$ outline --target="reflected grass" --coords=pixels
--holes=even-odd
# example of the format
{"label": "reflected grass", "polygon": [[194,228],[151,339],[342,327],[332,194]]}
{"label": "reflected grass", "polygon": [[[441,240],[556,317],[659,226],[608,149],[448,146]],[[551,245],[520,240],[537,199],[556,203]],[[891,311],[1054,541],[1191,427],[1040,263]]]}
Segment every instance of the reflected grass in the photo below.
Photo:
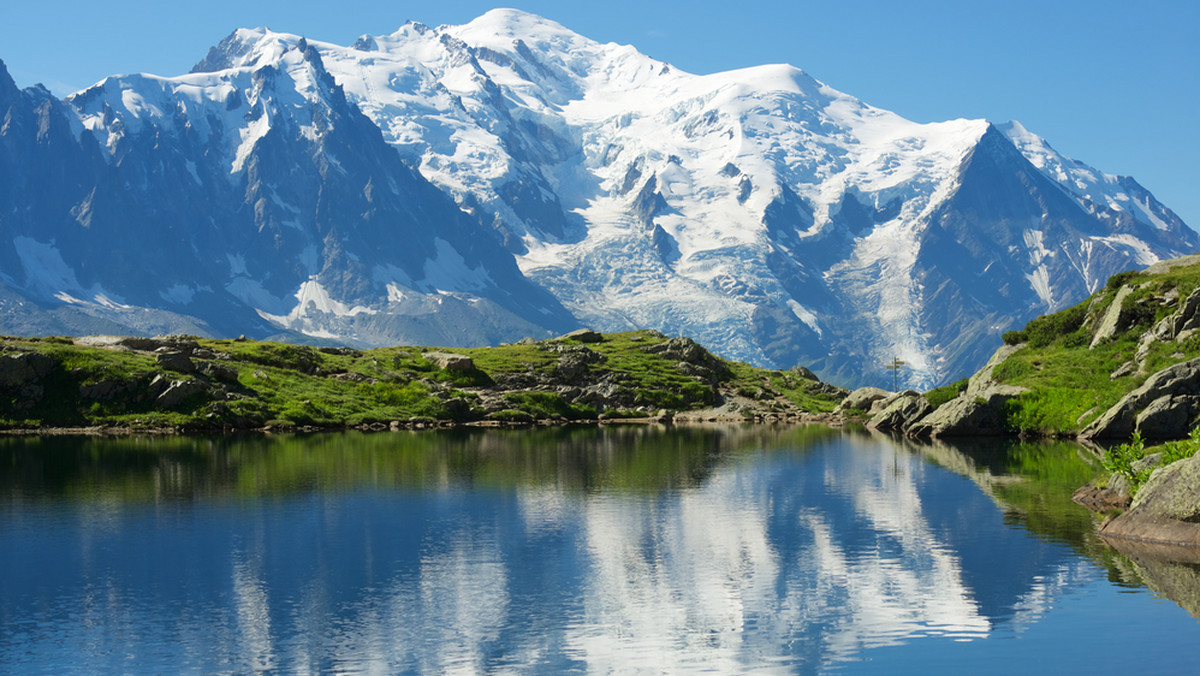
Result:
{"label": "reflected grass", "polygon": [[453,430],[370,433],[355,432],[211,437],[20,437],[0,439],[0,493],[19,499],[146,502],[173,500],[248,499],[317,492],[336,492],[372,488],[383,490],[424,490],[489,487],[502,491],[523,487],[553,487],[565,491],[663,491],[701,486],[717,464],[740,450],[807,447],[840,433],[821,425],[776,427],[757,425],[671,428],[637,425],[558,427],[528,430]]}

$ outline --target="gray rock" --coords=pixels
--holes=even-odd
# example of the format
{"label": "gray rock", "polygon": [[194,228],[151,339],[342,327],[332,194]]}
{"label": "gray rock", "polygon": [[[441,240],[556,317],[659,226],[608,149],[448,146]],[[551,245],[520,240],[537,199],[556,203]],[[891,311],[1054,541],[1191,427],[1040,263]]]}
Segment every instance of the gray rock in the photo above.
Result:
{"label": "gray rock", "polygon": [[166,389],[170,387],[172,381],[161,374],[156,374],[147,387],[147,391],[151,398],[156,398],[163,393]]}
{"label": "gray rock", "polygon": [[1004,345],[996,351],[986,365],[969,380],[967,389],[958,397],[941,406],[910,426],[907,434],[916,437],[988,436],[1008,433],[1004,408],[1006,402],[1026,391],[1026,388],[1004,385],[994,381],[993,369],[1024,345]]}
{"label": "gray rock", "polygon": [[573,331],[559,337],[559,339],[566,339],[573,340],[584,343],[597,343],[602,342],[603,338],[602,334],[591,329],[584,328]]}
{"label": "gray rock", "polygon": [[798,365],[791,368],[790,372],[808,380],[819,381],[819,378],[810,369]]}
{"label": "gray rock", "polygon": [[1089,349],[1093,349],[1105,340],[1115,335],[1119,328],[1119,322],[1122,305],[1125,299],[1133,290],[1131,286],[1125,285],[1119,289],[1094,334]]}
{"label": "gray rock", "polygon": [[972,397],[961,396],[943,405],[910,427],[907,434],[916,437],[987,436],[1001,435],[1008,433],[1003,407],[1006,402],[1019,394],[1018,388],[1007,388],[999,385],[995,390],[985,392],[978,396]]}
{"label": "gray rock", "polygon": [[133,350],[144,351],[152,351],[164,345],[160,340],[152,338],[135,336],[120,337],[116,344]]}
{"label": "gray rock", "polygon": [[875,402],[886,399],[893,394],[878,387],[862,387],[853,391],[844,399],[834,412],[841,413],[852,409],[864,411],[869,411]]}
{"label": "gray rock", "polygon": [[80,385],[78,391],[81,399],[96,401],[109,401],[136,391],[136,384],[130,381],[118,380],[102,380],[96,383]]}
{"label": "gray rock", "polygon": [[[1181,420],[1192,421],[1200,411],[1196,408],[1200,391],[1200,357],[1167,367],[1152,375],[1139,387],[1130,392],[1084,430],[1081,436],[1087,438],[1126,438],[1139,428],[1141,420],[1147,421],[1149,428],[1144,434],[1149,436],[1152,429],[1156,438],[1183,436],[1188,432],[1187,427],[1174,427]],[[1157,404],[1143,420],[1141,416],[1151,404],[1165,397],[1166,401]]]}
{"label": "gray rock", "polygon": [[910,390],[896,395],[886,400],[887,404],[867,422],[867,427],[884,431],[897,431],[906,429],[912,424],[919,420],[933,410],[931,405],[924,396]]}
{"label": "gray rock", "polygon": [[155,403],[157,407],[170,409],[179,406],[191,397],[206,392],[207,388],[203,382],[195,379],[190,379],[179,381],[174,381],[156,398]]}
{"label": "gray rock", "polygon": [[591,363],[587,355],[572,351],[564,354],[559,359],[556,365],[555,372],[558,377],[564,381],[571,382],[575,380],[587,372],[589,363]]}
{"label": "gray rock", "polygon": [[1145,438],[1156,439],[1178,438],[1186,435],[1191,428],[1194,419],[1200,408],[1200,396],[1190,395],[1165,395],[1153,401],[1136,416],[1135,427]]}
{"label": "gray rock", "polygon": [[163,335],[155,336],[153,340],[157,341],[162,345],[177,350],[182,351],[190,355],[192,351],[199,347],[198,343],[194,337],[188,335],[178,334]]}
{"label": "gray rock", "polygon": [[716,385],[720,379],[720,375],[712,369],[702,365],[685,362],[678,362],[676,365],[677,370],[704,383],[711,385]]}
{"label": "gray rock", "polygon": [[473,371],[475,368],[473,361],[470,357],[460,354],[444,352],[427,352],[422,354],[423,358],[433,363],[440,369],[455,371],[466,372]]}
{"label": "gray rock", "polygon": [[723,361],[710,353],[703,347],[690,338],[679,337],[642,348],[645,353],[658,354],[666,358],[705,368],[718,379],[728,373],[728,368]]}
{"label": "gray rock", "polygon": [[161,352],[156,355],[156,361],[158,365],[166,369],[184,373],[191,373],[195,372],[196,368],[190,357],[185,352],[176,350],[169,350],[171,351]]}
{"label": "gray rock", "polygon": [[58,363],[52,357],[35,352],[29,353],[7,354],[0,356],[0,388],[11,390],[19,389],[35,383],[50,373]]}
{"label": "gray rock", "polygon": [[1139,368],[1138,362],[1134,360],[1127,361],[1110,374],[1110,380],[1114,380],[1131,375],[1138,372]]}
{"label": "gray rock", "polygon": [[232,384],[238,382],[238,374],[237,370],[231,367],[210,362],[202,362],[198,367],[199,372],[212,379]]}
{"label": "gray rock", "polygon": [[1133,499],[1130,510],[1101,526],[1100,530],[1103,535],[1144,541],[1194,545],[1200,545],[1200,483],[1200,454],[1155,470]]}

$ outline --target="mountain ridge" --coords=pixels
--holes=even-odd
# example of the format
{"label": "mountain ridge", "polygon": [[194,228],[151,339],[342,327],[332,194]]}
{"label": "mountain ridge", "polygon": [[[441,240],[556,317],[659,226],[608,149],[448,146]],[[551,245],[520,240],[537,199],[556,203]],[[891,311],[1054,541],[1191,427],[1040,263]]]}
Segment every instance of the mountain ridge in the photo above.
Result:
{"label": "mountain ridge", "polygon": [[[138,196],[96,218],[142,223],[141,238],[183,240],[170,271],[195,266],[194,279],[144,276],[138,286],[157,285],[159,301],[120,299],[122,303],[213,321],[235,305],[250,319],[210,326],[212,332],[302,336],[363,346],[388,343],[483,344],[554,333],[585,324],[604,330],[650,328],[693,337],[727,357],[775,367],[806,364],[825,379],[852,385],[883,378],[882,365],[895,356],[909,363],[912,386],[926,387],[971,371],[985,361],[1004,330],[1085,297],[1113,273],[1200,248],[1197,235],[1134,180],[1105,174],[1061,155],[1019,124],[964,120],[919,125],[840,93],[790,65],[769,65],[695,76],[621,45],[597,43],[544,18],[498,9],[462,26],[431,28],[411,21],[389,36],[364,36],[348,48],[261,29],[239,29],[214,46],[189,74],[177,77],[115,76],[63,100],[64,115],[78,145],[91,136],[109,170]],[[165,213],[160,194],[209,217]],[[78,211],[83,199],[63,194],[58,212]],[[41,233],[27,251],[65,239]],[[230,242],[226,252],[199,239]],[[162,213],[120,218],[150,207]],[[0,208],[22,208],[12,195]]]}

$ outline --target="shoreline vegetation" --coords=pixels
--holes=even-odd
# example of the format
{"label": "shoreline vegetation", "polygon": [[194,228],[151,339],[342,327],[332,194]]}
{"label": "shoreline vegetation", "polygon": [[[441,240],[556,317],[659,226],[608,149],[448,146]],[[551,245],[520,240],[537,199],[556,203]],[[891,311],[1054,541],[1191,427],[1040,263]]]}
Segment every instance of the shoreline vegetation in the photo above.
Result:
{"label": "shoreline vegetation", "polygon": [[606,334],[583,329],[557,338],[482,348],[391,347],[365,350],[174,335],[153,338],[106,336],[26,338],[0,337],[0,434],[56,434],[205,433],[239,431],[279,431],[425,429],[461,426],[495,427],[583,423],[719,421],[840,422],[832,413],[847,391],[822,382],[806,369],[770,370],[721,359],[688,338],[670,338],[653,330]]}

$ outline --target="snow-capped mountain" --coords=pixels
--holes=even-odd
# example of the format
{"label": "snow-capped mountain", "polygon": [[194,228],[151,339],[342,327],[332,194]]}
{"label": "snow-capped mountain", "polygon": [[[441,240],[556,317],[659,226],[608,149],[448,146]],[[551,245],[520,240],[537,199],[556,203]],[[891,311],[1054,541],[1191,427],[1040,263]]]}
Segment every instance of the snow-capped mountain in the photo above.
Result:
{"label": "snow-capped mountain", "polygon": [[343,47],[261,29],[234,31],[185,76],[115,76],[59,102],[39,88],[20,91],[0,75],[0,110],[21,123],[0,128],[0,172],[47,164],[24,178],[28,187],[0,192],[0,267],[8,295],[48,323],[85,315],[140,330],[163,327],[215,333],[309,336],[354,344],[498,342],[586,325],[605,330],[647,327],[694,337],[725,356],[781,367],[802,364],[843,385],[883,380],[883,364],[897,356],[910,366],[910,386],[928,386],[975,370],[1009,327],[1076,302],[1118,271],[1196,250],[1197,235],[1130,178],[1109,176],[1061,155],[1018,124],[968,120],[918,125],[832,89],[791,66],[773,65],[702,76],[688,74],[624,46],[593,42],[553,22],[514,10],[495,10],[464,26],[431,28],[417,23]]}

